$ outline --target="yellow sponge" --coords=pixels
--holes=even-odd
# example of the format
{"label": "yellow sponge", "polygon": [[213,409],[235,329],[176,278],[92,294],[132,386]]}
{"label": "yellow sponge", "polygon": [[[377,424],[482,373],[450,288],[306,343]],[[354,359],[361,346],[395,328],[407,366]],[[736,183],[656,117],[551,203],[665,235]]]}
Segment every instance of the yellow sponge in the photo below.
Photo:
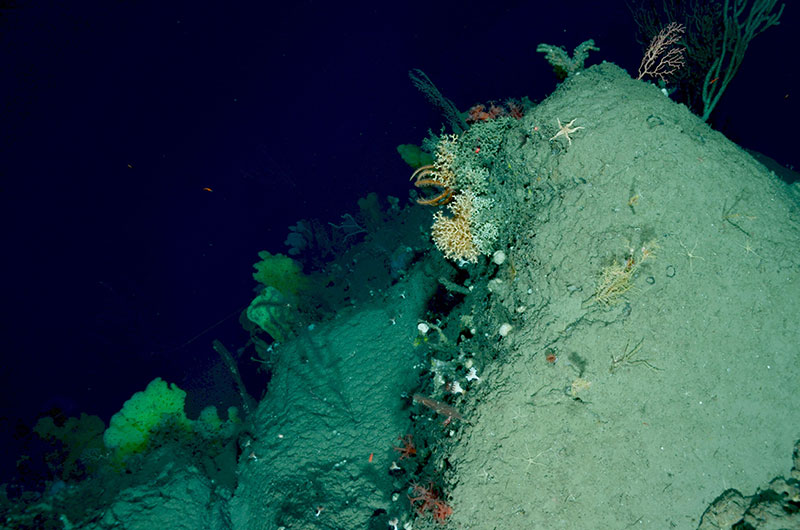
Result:
{"label": "yellow sponge", "polygon": [[155,378],[144,391],[135,393],[111,419],[109,427],[105,432],[103,438],[106,447],[112,451],[116,462],[120,464],[133,454],[143,452],[148,446],[154,433],[160,432],[182,436],[192,431],[192,423],[187,417],[184,410],[186,393],[174,384],[169,385],[160,378]]}
{"label": "yellow sponge", "polygon": [[300,265],[294,260],[282,254],[272,254],[267,251],[262,251],[257,254],[261,260],[253,265],[256,270],[253,274],[254,279],[265,286],[278,289],[284,296],[289,297],[295,296],[301,291],[307,287],[308,279],[302,272]]}

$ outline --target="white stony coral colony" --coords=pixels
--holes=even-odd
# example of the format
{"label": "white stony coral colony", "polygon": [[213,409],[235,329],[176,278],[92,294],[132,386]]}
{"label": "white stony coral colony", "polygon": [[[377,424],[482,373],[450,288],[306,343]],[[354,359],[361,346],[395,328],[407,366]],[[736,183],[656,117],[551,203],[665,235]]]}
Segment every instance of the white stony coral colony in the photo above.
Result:
{"label": "white stony coral colony", "polygon": [[451,135],[443,135],[437,145],[434,165],[434,174],[437,180],[442,187],[449,188],[455,187],[455,174],[454,172],[457,148],[458,135],[453,134]]}
{"label": "white stony coral colony", "polygon": [[444,254],[447,259],[468,261],[473,263],[477,263],[477,258],[480,253],[478,247],[474,242],[470,221],[474,210],[473,203],[475,196],[468,190],[457,195],[448,207],[454,215],[451,217],[445,216],[442,212],[437,212],[434,216],[434,222],[432,226],[432,237],[437,248]]}
{"label": "white stony coral colony", "polygon": [[438,186],[449,190],[453,197],[448,207],[450,216],[438,211],[434,216],[432,235],[435,245],[448,259],[476,263],[479,254],[491,254],[494,250],[493,246],[499,234],[494,200],[486,196],[490,171],[471,160],[472,150],[459,145],[459,137],[455,135],[445,135],[440,138],[435,150],[436,158],[432,171]]}

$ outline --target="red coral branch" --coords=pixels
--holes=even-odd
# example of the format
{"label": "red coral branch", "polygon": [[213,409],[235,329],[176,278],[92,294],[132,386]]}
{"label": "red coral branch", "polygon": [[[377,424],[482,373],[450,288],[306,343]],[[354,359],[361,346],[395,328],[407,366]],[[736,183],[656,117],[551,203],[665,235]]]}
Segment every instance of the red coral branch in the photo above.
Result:
{"label": "red coral branch", "polygon": [[443,500],[435,490],[432,481],[427,488],[416,483],[412,483],[412,492],[408,496],[412,505],[420,516],[424,516],[427,512],[431,512],[433,519],[439,523],[444,524],[449,516],[453,514],[453,509]]}
{"label": "red coral branch", "polygon": [[464,419],[460,412],[453,407],[443,402],[432,399],[419,394],[413,394],[413,401],[423,405],[439,414],[445,415],[450,419],[457,419],[462,420]]}
{"label": "red coral branch", "polygon": [[401,447],[393,447],[394,450],[400,453],[400,460],[416,456],[417,452],[415,445],[413,441],[413,436],[410,434],[408,434],[404,437],[398,437],[401,443]]}

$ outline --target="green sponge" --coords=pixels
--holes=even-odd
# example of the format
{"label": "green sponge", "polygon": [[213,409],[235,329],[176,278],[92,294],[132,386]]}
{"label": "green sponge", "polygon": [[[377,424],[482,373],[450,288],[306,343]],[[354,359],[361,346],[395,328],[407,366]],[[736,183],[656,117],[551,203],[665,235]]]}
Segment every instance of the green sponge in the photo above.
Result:
{"label": "green sponge", "polygon": [[174,384],[168,384],[159,377],[150,382],[145,390],[134,394],[129,400],[125,402],[122,409],[111,418],[109,427],[102,436],[106,447],[112,451],[116,463],[121,464],[133,454],[144,452],[148,447],[154,433],[163,433],[172,436],[177,435],[182,437],[192,432],[192,423],[187,417],[184,410],[186,393]]}
{"label": "green sponge", "polygon": [[428,165],[433,164],[434,158],[431,154],[424,151],[418,146],[413,144],[401,144],[397,146],[397,151],[405,162],[413,168],[419,168]]}

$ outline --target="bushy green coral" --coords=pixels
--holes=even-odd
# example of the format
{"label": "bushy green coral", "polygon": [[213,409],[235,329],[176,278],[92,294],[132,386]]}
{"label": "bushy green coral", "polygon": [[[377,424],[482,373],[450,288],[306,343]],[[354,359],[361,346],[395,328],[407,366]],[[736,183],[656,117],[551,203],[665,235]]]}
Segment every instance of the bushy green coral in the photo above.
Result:
{"label": "bushy green coral", "polygon": [[546,54],[545,59],[552,65],[557,76],[561,80],[572,75],[579,71],[584,69],[584,63],[588,56],[589,51],[599,51],[592,39],[580,43],[574,50],[571,58],[567,51],[562,47],[542,43],[538,45],[536,51],[542,53]]}
{"label": "bushy green coral", "polygon": [[486,255],[491,254],[495,249],[495,244],[499,234],[499,228],[498,226],[501,215],[496,209],[496,203],[494,199],[480,195],[473,200],[474,211],[472,216],[471,223],[474,244],[480,253]]}
{"label": "bushy green coral", "polygon": [[488,191],[489,171],[483,167],[477,167],[471,163],[467,162],[461,168],[457,175],[457,182],[460,189],[469,189],[478,194],[485,193]]}
{"label": "bushy green coral", "polygon": [[503,144],[507,138],[508,131],[518,123],[516,119],[509,117],[498,117],[498,118],[473,124],[468,132],[462,135],[458,153],[459,165],[471,164],[472,166],[490,168],[493,173],[502,167],[503,160],[497,158],[504,155]]}

